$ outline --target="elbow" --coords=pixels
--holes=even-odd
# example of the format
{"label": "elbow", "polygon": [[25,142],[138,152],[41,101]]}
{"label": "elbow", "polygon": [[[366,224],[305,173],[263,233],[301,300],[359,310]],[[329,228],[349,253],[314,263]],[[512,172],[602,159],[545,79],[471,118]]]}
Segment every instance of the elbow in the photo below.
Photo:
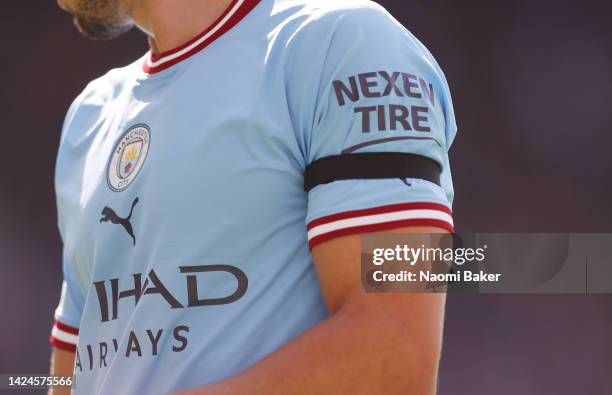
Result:
{"label": "elbow", "polygon": [[[376,295],[380,298],[371,299],[357,308],[357,315],[361,317],[361,334],[369,333],[368,349],[375,350],[376,357],[371,359],[369,366],[374,368],[379,386],[387,394],[402,394],[411,393],[421,395],[434,395],[436,391],[439,366],[441,358],[445,298],[437,295],[396,295],[390,296]],[[372,303],[375,299],[377,303]]]}
{"label": "elbow", "polygon": [[[422,395],[434,395],[436,392],[438,377],[439,366],[441,358],[441,342],[434,339],[428,339],[423,342],[403,340],[401,341],[396,341],[396,346],[390,350],[384,359],[383,368],[384,385],[389,385],[388,391],[384,392],[391,394],[399,394],[412,393]],[[403,336],[408,335],[405,332]]]}

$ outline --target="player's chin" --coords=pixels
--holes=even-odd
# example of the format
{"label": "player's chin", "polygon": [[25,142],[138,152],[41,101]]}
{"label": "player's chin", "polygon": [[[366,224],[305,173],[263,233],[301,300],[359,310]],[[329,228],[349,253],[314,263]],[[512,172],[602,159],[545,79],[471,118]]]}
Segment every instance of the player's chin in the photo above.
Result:
{"label": "player's chin", "polygon": [[74,13],[73,12],[74,7],[73,6],[74,0],[57,0],[57,5],[58,3],[59,7],[66,11],[70,13]]}
{"label": "player's chin", "polygon": [[133,23],[125,21],[101,21],[96,19],[83,17],[76,15],[74,17],[74,23],[79,32],[86,37],[99,41],[105,41],[113,39],[120,36],[133,28]]}

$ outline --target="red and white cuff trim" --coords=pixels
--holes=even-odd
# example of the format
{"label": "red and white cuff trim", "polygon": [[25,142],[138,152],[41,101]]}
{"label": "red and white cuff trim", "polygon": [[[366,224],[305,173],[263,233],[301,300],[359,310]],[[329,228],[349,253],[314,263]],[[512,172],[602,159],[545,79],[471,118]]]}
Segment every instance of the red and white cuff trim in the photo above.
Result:
{"label": "red and white cuff trim", "polygon": [[49,341],[54,346],[61,349],[74,352],[76,350],[76,346],[78,338],[79,329],[64,324],[56,320],[54,323]]}
{"label": "red and white cuff trim", "polygon": [[445,229],[454,233],[454,228],[451,209],[443,205],[434,203],[406,203],[379,207],[368,209],[351,211],[327,216],[312,221],[307,225],[309,245],[311,249],[318,244],[336,237],[352,234],[373,232],[408,226],[431,226]]}
{"label": "red and white cuff trim", "polygon": [[178,47],[160,54],[156,55],[150,52],[146,58],[143,68],[146,73],[156,73],[172,66],[202,50],[237,24],[261,1],[259,0],[233,0],[224,13],[206,30],[186,43]]}

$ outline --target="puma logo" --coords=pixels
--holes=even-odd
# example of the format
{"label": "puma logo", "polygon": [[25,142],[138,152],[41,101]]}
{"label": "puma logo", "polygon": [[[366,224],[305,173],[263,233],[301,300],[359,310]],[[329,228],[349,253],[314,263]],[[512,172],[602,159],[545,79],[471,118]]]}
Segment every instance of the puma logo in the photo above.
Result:
{"label": "puma logo", "polygon": [[113,209],[109,207],[104,207],[101,214],[102,218],[100,219],[100,223],[109,221],[113,224],[118,224],[123,226],[127,233],[133,238],[133,243],[135,246],[136,240],[130,220],[133,212],[134,208],[139,201],[139,197],[136,197],[133,202],[128,217],[124,218],[119,217]]}

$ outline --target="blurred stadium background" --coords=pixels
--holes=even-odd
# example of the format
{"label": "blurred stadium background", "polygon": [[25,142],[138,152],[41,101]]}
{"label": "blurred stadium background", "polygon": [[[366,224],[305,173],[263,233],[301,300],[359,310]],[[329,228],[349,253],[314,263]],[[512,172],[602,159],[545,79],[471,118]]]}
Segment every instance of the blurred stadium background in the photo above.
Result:
{"label": "blurred stadium background", "polygon": [[[607,0],[516,0],[496,1],[474,0],[389,0],[380,2],[430,48],[444,69],[452,89],[460,132],[451,153],[456,192],[455,221],[459,232],[612,232],[612,4]],[[3,126],[0,165],[0,372],[46,372],[50,353],[47,338],[61,287],[60,243],[56,227],[53,187],[53,171],[61,124],[69,104],[87,82],[111,68],[127,64],[148,49],[143,35],[135,31],[113,43],[95,44],[79,36],[71,24],[70,17],[59,10],[53,1],[23,0],[2,2],[0,34],[3,38],[0,101]],[[449,298],[439,394],[448,395],[612,394],[612,295],[462,296]]]}

